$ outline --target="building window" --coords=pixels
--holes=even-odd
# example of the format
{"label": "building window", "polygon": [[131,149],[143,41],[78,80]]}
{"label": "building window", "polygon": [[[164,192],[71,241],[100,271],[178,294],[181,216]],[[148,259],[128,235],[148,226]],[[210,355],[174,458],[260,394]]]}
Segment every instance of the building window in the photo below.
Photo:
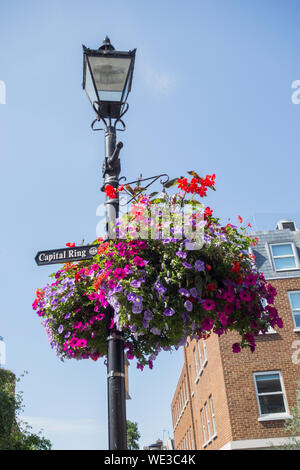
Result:
{"label": "building window", "polygon": [[212,436],[211,431],[210,421],[209,416],[208,406],[207,401],[204,405],[206,417],[207,426],[208,434],[208,440],[210,441]]}
{"label": "building window", "polygon": [[212,418],[213,432],[215,437],[217,434],[216,424],[214,410],[212,395],[209,396],[210,408]]}
{"label": "building window", "polygon": [[[200,368],[197,361],[197,365],[198,367],[197,370],[197,374],[196,381],[198,378],[202,373],[204,368],[207,363],[207,353],[205,341],[202,338],[202,341],[198,340],[197,343],[198,351],[200,363]],[[201,350],[201,342],[202,342],[203,352],[203,354]],[[194,348],[194,354],[196,358],[196,352],[196,351]],[[198,359],[195,359],[195,360],[196,361]]]}
{"label": "building window", "polygon": [[203,366],[203,359],[201,351],[200,341],[197,341],[198,349],[199,356],[200,362],[200,368],[204,367]]}
{"label": "building window", "polygon": [[188,391],[187,378],[185,374],[184,379],[184,385],[185,393],[186,403],[188,400]]}
{"label": "building window", "polygon": [[296,291],[292,292],[288,292],[292,313],[294,321],[295,329],[299,329],[300,331],[300,291]]}
{"label": "building window", "polygon": [[293,269],[299,269],[299,264],[297,255],[294,243],[280,243],[278,244],[271,244],[270,247],[274,265],[276,271],[288,270]]}
{"label": "building window", "polygon": [[203,367],[207,362],[207,351],[206,344],[204,339],[202,339],[203,348],[204,354],[204,362]]}
{"label": "building window", "polygon": [[204,413],[202,408],[200,411],[202,427],[203,431],[203,439],[205,445],[207,441],[206,428],[205,426]]}
{"label": "building window", "polygon": [[193,349],[194,359],[195,364],[196,376],[196,380],[198,376],[200,371],[199,369],[199,365],[198,360],[196,348]]}
{"label": "building window", "polygon": [[267,418],[272,418],[276,419],[278,416],[287,414],[287,406],[282,380],[281,374],[278,370],[277,372],[269,372],[255,373],[254,376],[256,392],[260,416]]}

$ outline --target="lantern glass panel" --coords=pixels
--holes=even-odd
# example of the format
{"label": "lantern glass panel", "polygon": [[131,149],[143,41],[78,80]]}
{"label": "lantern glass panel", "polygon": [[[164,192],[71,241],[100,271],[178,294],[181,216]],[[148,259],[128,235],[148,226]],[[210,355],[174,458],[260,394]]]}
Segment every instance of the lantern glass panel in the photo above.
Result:
{"label": "lantern glass panel", "polygon": [[89,66],[88,61],[86,61],[86,65],[85,84],[85,90],[92,104],[93,103],[99,100],[98,99],[95,89],[93,81],[91,75]]}
{"label": "lantern glass panel", "polygon": [[123,91],[127,80],[131,59],[127,58],[90,56],[89,60],[100,101],[121,101],[122,99]]}

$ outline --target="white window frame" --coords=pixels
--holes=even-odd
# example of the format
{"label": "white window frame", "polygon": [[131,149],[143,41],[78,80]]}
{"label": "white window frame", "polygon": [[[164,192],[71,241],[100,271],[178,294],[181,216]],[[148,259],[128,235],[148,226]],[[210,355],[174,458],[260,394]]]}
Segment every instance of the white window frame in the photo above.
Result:
{"label": "white window frame", "polygon": [[204,339],[202,338],[203,349],[204,353],[204,361],[203,368],[207,363],[208,362],[207,355],[207,349],[206,344]]}
{"label": "white window frame", "polygon": [[206,417],[206,421],[208,433],[208,442],[210,442],[212,438],[212,434],[211,430],[210,421],[209,415],[208,404],[209,403],[205,402],[204,406]]}
{"label": "white window frame", "polygon": [[288,294],[290,306],[292,314],[294,325],[294,330],[295,332],[300,331],[300,327],[298,326],[297,328],[294,316],[294,311],[298,311],[300,315],[300,308],[293,308],[292,303],[291,297],[290,294],[294,294],[296,293],[300,294],[300,290],[295,290],[297,291],[288,291]]}
{"label": "white window frame", "polygon": [[[267,371],[257,372],[253,373],[253,377],[258,407],[259,415],[258,421],[280,420],[284,419],[291,418],[288,411],[288,405],[286,397],[286,394],[283,382],[281,371],[275,370],[277,371]],[[281,393],[282,394],[285,411],[281,413],[274,413],[262,414],[261,411],[259,399],[259,396],[264,395],[277,395]],[[258,393],[256,377],[264,375],[271,375],[274,374],[278,374],[280,382],[281,388],[281,392],[271,392],[264,394]]]}
{"label": "white window frame", "polygon": [[195,366],[196,376],[196,380],[194,381],[196,381],[199,375],[200,370],[199,365],[198,359],[196,345],[193,350]]}
{"label": "white window frame", "polygon": [[[206,365],[208,361],[207,360],[207,351],[205,342],[203,338],[202,338],[201,342],[199,339],[197,342],[197,346],[200,364],[200,368],[198,365],[198,369],[195,381],[195,383],[198,383],[199,379],[203,372],[204,368]],[[203,354],[202,356],[201,347],[201,343],[202,341],[203,349]],[[203,357],[204,355],[204,359]]]}
{"label": "white window frame", "polygon": [[205,423],[204,416],[204,412],[203,407],[200,411],[200,413],[202,425],[203,438],[204,442],[203,447],[206,446],[207,441],[207,437]]}
{"label": "white window frame", "polygon": [[212,420],[213,430],[213,434],[212,438],[215,438],[217,435],[216,423],[214,411],[214,406],[213,402],[212,393],[209,397],[210,408]]}
{"label": "white window frame", "polygon": [[200,342],[198,339],[197,343],[198,351],[200,362],[200,371],[203,367],[203,362],[204,364],[201,351]]}
{"label": "white window frame", "polygon": [[[274,270],[277,272],[288,271],[294,270],[298,270],[300,269],[298,256],[296,248],[294,242],[288,241],[286,242],[274,243],[270,243],[269,246],[269,250]],[[296,267],[292,268],[287,268],[277,269],[274,260],[278,258],[291,258],[289,257],[294,257]],[[278,246],[281,245],[291,245],[292,249],[293,255],[287,255],[275,256],[273,255],[272,246]]]}

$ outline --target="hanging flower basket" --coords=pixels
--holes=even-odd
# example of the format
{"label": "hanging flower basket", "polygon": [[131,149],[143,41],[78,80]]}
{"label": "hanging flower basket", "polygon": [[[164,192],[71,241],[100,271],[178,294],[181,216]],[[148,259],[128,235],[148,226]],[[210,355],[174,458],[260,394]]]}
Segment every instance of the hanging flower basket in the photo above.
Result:
{"label": "hanging flower basket", "polygon": [[[240,333],[240,342],[232,345],[235,354],[245,347],[255,350],[255,336],[266,332],[270,326],[282,327],[282,321],[273,305],[276,291],[257,270],[249,248],[257,242],[248,234],[245,228],[229,224],[222,226],[211,209],[200,203],[200,199],[206,197],[208,188],[214,189],[215,175],[202,178],[194,172],[189,172],[192,176],[191,182],[184,178],[174,179],[164,186],[170,190],[177,185],[177,192],[169,196],[166,192],[146,195],[142,187],[121,186],[118,190],[108,186],[105,191],[110,198],[116,197],[118,191],[124,191],[134,198],[128,214],[118,221],[117,238],[113,240],[96,240],[93,244],[99,244],[98,253],[93,259],[65,265],[53,275],[55,281],[38,290],[32,307],[41,318],[50,342],[60,358],[92,359],[105,358],[107,345],[106,341],[109,329],[123,331],[126,353],[129,360],[135,358],[140,369],[147,365],[152,368],[154,360],[161,350],[169,351],[185,344],[188,337],[204,338],[213,333],[220,336],[231,330]],[[178,222],[183,208],[189,208],[188,214],[184,216],[184,227]],[[201,235],[201,244],[194,234]],[[165,207],[170,215],[166,217]]]}

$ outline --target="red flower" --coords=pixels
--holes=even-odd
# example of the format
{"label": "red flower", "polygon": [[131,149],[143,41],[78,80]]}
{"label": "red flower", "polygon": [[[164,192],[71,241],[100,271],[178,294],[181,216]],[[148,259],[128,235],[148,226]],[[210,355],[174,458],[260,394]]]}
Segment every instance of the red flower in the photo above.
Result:
{"label": "red flower", "polygon": [[239,273],[240,271],[240,264],[238,262],[234,262],[233,265],[230,270],[232,272]]}
{"label": "red flower", "polygon": [[239,215],[238,214],[238,219],[241,224],[243,221],[242,217]]}
{"label": "red flower", "polygon": [[206,207],[204,211],[204,216],[211,216],[213,212],[212,208],[211,210],[210,207]]}
{"label": "red flower", "polygon": [[211,265],[207,264],[206,265],[206,268],[209,272],[212,268]]}
{"label": "red flower", "polygon": [[206,175],[205,179],[201,179],[201,184],[204,186],[213,187],[215,182],[216,175],[214,174],[212,175]]}
{"label": "red flower", "polygon": [[112,186],[108,184],[105,188],[105,192],[106,196],[112,199],[117,198],[117,193],[116,189]]}
{"label": "red flower", "polygon": [[93,361],[97,361],[100,356],[100,354],[98,353],[94,353],[90,356]]}
{"label": "red flower", "polygon": [[206,285],[206,288],[207,292],[213,291],[217,288],[216,287],[213,283],[210,283]]}
{"label": "red flower", "polygon": [[66,246],[69,247],[75,247],[75,243],[66,243]]}

